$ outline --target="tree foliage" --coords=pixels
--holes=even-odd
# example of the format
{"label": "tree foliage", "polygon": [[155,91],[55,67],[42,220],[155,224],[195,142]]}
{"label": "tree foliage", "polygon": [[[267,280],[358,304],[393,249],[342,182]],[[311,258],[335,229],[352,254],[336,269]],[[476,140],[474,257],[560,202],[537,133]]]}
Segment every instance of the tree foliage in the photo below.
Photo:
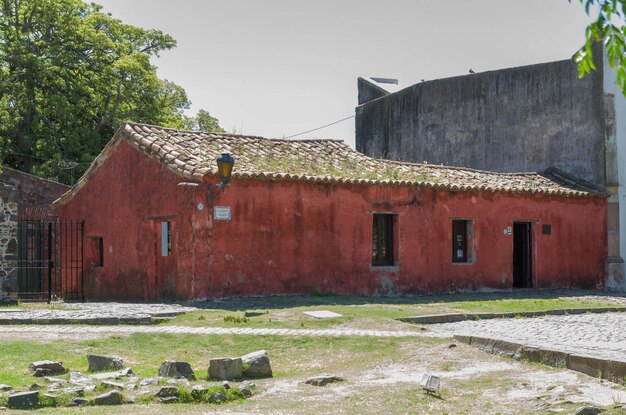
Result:
{"label": "tree foliage", "polygon": [[167,80],[160,79],[150,59],[176,46],[176,40],[159,30],[148,30],[125,24],[101,11],[101,6],[77,0],[0,0],[0,160],[4,164],[69,183],[81,174],[109,140],[122,121],[126,120],[182,128],[194,123],[200,128],[219,129],[218,121],[203,110],[194,118],[185,117],[184,111],[189,108],[190,102],[183,88]]}
{"label": "tree foliage", "polygon": [[617,83],[626,96],[626,45],[625,41],[626,35],[626,0],[579,0],[588,16],[597,10],[597,18],[587,26],[585,34],[586,42],[576,54],[576,61],[578,65],[579,76],[583,76],[596,69],[592,52],[594,44],[599,41],[603,42],[604,47],[608,55],[611,66],[617,68]]}
{"label": "tree foliage", "polygon": [[218,119],[211,116],[209,112],[205,110],[200,109],[195,117],[186,118],[184,121],[184,128],[189,130],[209,132],[225,132],[225,130],[220,127]]}

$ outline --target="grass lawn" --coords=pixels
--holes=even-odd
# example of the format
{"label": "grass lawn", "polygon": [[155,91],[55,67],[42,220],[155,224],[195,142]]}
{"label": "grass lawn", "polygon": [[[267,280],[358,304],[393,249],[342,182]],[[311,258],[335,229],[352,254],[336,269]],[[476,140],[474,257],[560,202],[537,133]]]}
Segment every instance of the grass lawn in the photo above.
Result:
{"label": "grass lawn", "polygon": [[[197,335],[157,335],[135,334],[128,336],[114,336],[89,340],[62,339],[53,341],[0,338],[0,381],[21,389],[37,381],[27,371],[28,362],[45,359],[62,360],[66,368],[87,372],[86,353],[119,355],[141,377],[154,377],[161,362],[166,359],[186,360],[191,363],[199,379],[205,376],[209,360],[214,357],[237,356],[259,349],[268,349],[275,376],[271,379],[256,380],[261,392],[251,398],[222,405],[198,404],[138,404],[113,407],[47,408],[36,410],[37,414],[199,414],[203,413],[276,414],[340,413],[345,414],[476,414],[480,413],[525,414],[543,413],[551,408],[572,414],[587,399],[594,399],[603,394],[607,409],[612,395],[626,393],[621,386],[600,383],[595,379],[573,372],[499,358],[462,344],[450,349],[451,339],[421,338],[301,338],[270,336]],[[419,385],[422,373],[435,373],[442,377],[442,389],[438,396],[427,395]],[[304,385],[303,380],[320,373],[332,373],[343,377],[346,381],[322,387]]]}
{"label": "grass lawn", "polygon": [[[210,303],[213,309],[191,312],[177,317],[164,324],[173,325],[237,327],[323,328],[344,327],[358,328],[418,330],[419,328],[395,321],[396,318],[419,315],[449,313],[541,311],[557,309],[604,307],[615,306],[614,302],[588,300],[583,298],[571,297],[541,298],[507,298],[489,299],[484,296],[479,299],[471,299],[447,300],[443,297],[419,297],[379,298],[325,295],[324,296],[290,297],[271,296],[237,302],[237,300],[224,302],[224,308],[220,308],[220,303]],[[315,319],[303,314],[303,311],[328,310],[344,315],[334,319]]]}

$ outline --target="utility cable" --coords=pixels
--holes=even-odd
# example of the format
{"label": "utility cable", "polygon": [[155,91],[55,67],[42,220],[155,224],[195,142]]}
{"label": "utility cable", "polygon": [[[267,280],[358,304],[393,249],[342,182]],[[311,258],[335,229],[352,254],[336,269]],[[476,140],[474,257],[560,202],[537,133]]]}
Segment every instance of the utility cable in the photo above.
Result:
{"label": "utility cable", "polygon": [[285,137],[285,139],[289,139],[292,138],[312,132],[320,130],[331,126],[347,120],[355,117],[355,115],[350,116],[339,120],[319,127],[306,131],[296,134]]}

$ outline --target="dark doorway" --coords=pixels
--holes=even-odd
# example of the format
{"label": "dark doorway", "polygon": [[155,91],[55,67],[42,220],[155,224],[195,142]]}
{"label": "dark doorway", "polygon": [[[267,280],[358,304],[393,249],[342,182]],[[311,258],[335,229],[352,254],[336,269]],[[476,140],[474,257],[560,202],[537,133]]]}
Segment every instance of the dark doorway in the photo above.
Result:
{"label": "dark doorway", "polygon": [[514,222],[513,237],[513,288],[532,288],[532,239],[531,228],[532,224],[529,222]]}
{"label": "dark doorway", "polygon": [[83,268],[82,264],[83,256],[82,244],[84,224],[80,221],[53,220],[19,220],[17,240],[18,244],[17,268],[18,276],[18,299],[29,301],[51,301],[53,297],[79,300],[83,298],[82,280],[83,276]]}

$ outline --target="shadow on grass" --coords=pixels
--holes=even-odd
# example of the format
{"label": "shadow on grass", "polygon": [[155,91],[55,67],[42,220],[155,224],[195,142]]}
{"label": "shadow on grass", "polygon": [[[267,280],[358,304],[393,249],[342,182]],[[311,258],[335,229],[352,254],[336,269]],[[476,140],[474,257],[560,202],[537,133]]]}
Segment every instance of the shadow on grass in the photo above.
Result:
{"label": "shadow on grass", "polygon": [[260,309],[279,309],[297,307],[332,305],[430,305],[438,303],[509,300],[541,299],[545,300],[561,298],[574,299],[578,297],[593,296],[603,296],[626,297],[626,294],[614,293],[610,294],[600,291],[561,289],[517,289],[508,291],[457,293],[430,295],[407,295],[388,297],[351,296],[332,293],[313,293],[309,295],[275,295],[248,297],[241,297],[213,300],[186,302],[178,304],[191,306],[201,309],[212,310],[216,309],[238,311]]}

